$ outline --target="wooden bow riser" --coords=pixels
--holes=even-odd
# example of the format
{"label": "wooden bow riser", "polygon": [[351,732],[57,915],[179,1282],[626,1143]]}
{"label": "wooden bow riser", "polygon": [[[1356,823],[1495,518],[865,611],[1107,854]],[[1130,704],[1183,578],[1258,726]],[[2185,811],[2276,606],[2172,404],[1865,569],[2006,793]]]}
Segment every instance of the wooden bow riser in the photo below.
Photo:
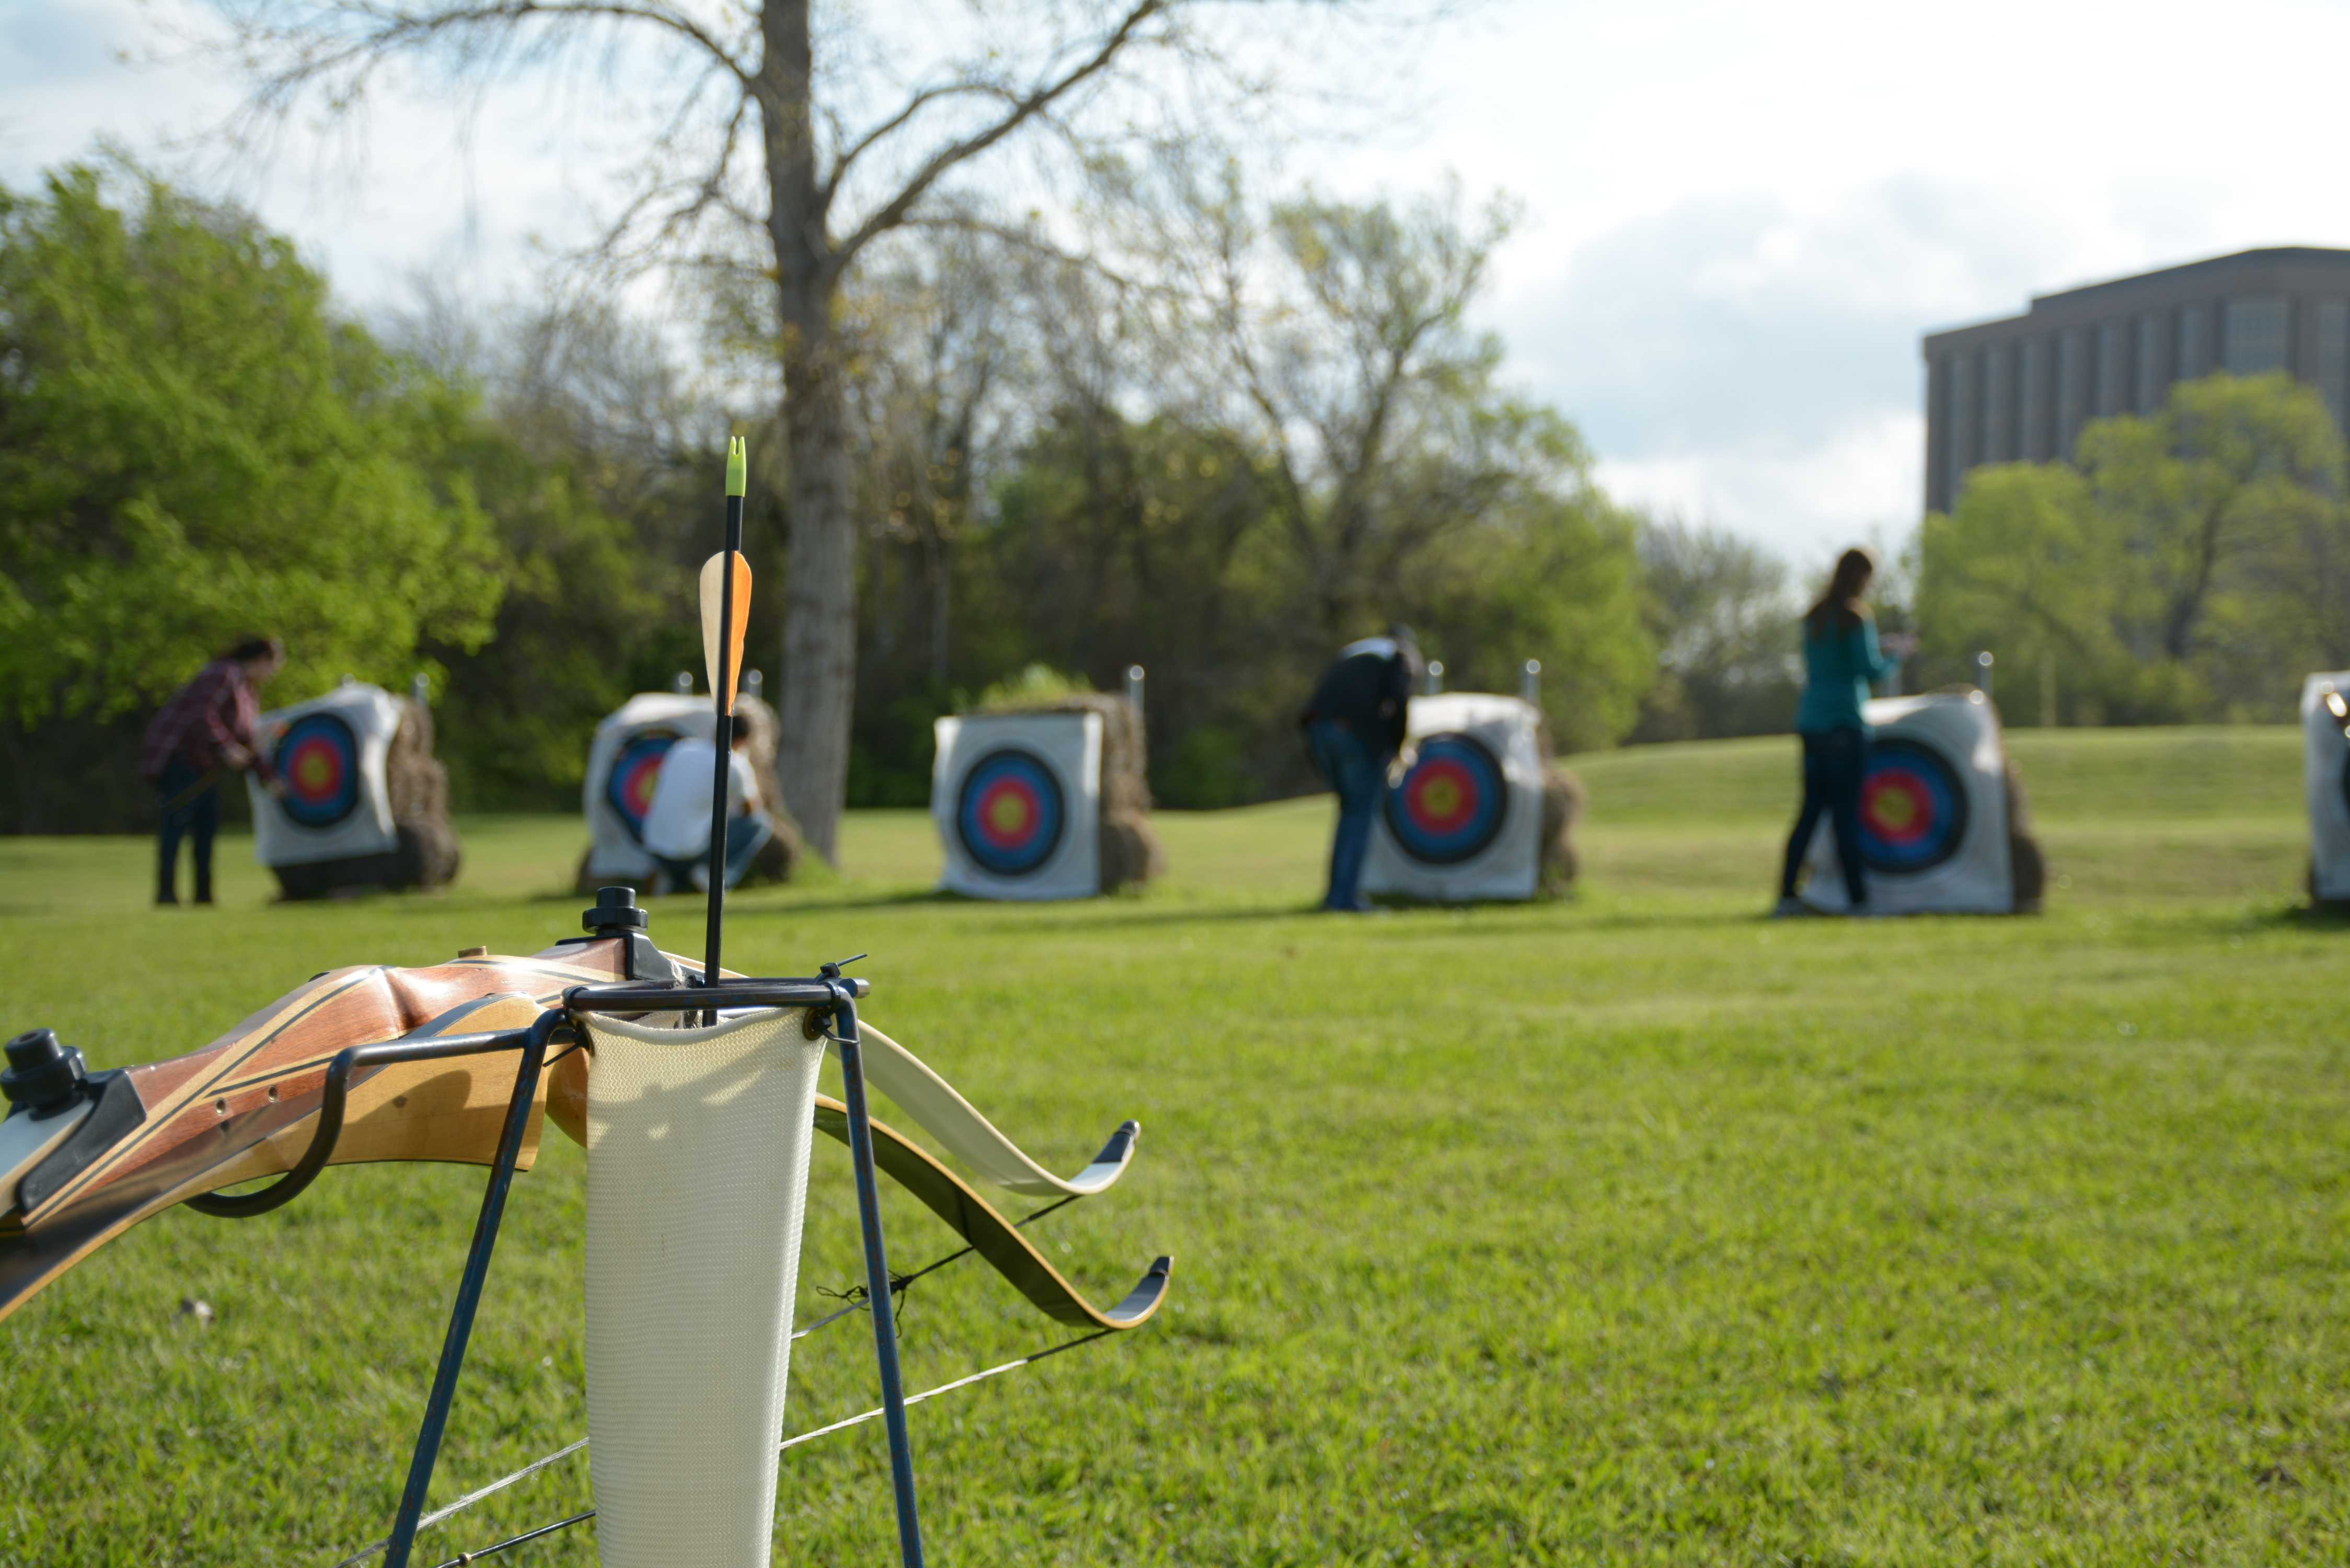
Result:
{"label": "wooden bow riser", "polygon": [[[481,958],[413,969],[367,967],[328,971],[261,1010],[208,1045],[187,1055],[125,1070],[145,1116],[30,1207],[0,1215],[0,1321],[94,1249],[143,1219],[191,1198],[289,1169],[310,1143],[328,1065],[345,1047],[398,1039],[523,1027],[571,986],[611,981],[621,974],[619,942],[569,943],[532,958]],[[515,1060],[504,1054],[361,1069],[353,1075],[344,1126],[329,1163],[409,1160],[491,1164],[513,1089]],[[535,1161],[542,1117],[535,1106],[518,1163],[525,1169]]]}

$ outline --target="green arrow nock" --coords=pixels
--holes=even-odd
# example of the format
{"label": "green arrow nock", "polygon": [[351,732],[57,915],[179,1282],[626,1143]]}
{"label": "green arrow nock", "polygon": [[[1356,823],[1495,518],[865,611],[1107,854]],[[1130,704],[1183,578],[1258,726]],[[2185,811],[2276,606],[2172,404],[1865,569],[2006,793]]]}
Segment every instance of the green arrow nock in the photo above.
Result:
{"label": "green arrow nock", "polygon": [[737,497],[746,494],[747,464],[746,437],[730,437],[728,451],[726,475],[726,495]]}

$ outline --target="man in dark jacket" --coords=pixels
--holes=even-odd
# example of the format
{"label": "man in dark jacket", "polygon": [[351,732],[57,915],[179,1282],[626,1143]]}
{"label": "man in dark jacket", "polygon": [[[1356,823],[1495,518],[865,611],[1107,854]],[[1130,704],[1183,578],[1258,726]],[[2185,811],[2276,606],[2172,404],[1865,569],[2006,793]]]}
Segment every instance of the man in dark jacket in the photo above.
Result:
{"label": "man in dark jacket", "polygon": [[1408,704],[1423,671],[1419,653],[1409,628],[1395,625],[1386,636],[1363,639],[1347,646],[1319,680],[1299,720],[1315,765],[1338,797],[1339,815],[1331,854],[1328,891],[1321,907],[1327,911],[1354,912],[1369,908],[1358,888],[1375,819],[1406,742]]}

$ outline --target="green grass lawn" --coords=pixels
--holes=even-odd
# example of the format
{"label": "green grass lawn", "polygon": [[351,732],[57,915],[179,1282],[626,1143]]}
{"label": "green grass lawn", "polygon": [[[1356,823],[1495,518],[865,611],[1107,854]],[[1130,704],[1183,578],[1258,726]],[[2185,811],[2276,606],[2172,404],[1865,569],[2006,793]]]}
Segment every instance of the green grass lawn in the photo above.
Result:
{"label": "green grass lawn", "polygon": [[[1074,1168],[1125,1115],[1148,1129],[1128,1179],[1039,1226],[1066,1272],[1113,1298],[1159,1250],[1178,1255],[1174,1299],[1156,1324],[913,1412],[927,1528],[940,1563],[2309,1563],[2350,1558],[2350,1145],[2341,996],[2350,929],[2296,913],[2305,843],[2297,732],[2229,730],[2012,735],[2052,865],[2042,919],[1762,922],[1795,772],[1790,741],[1642,749],[1587,759],[1586,879],[1571,901],[1340,920],[1313,916],[1327,802],[1159,818],[1174,871],[1144,897],[1028,908],[929,898],[937,851],[919,813],[853,817],[843,874],[735,903],[729,961],[772,973],[869,949],[870,1012],[1042,1157]],[[0,1327],[0,1563],[325,1564],[380,1534],[390,1513],[482,1185],[473,1169],[338,1168],[280,1214],[234,1224],[177,1210],[129,1233]],[[329,965],[431,962],[472,943],[525,952],[577,929],[576,821],[474,819],[461,886],[445,896],[274,908],[244,840],[227,845],[222,909],[149,910],[143,843],[0,839],[0,1033],[50,1023],[102,1065],[182,1053]],[[437,1501],[580,1434],[582,1155],[556,1137],[516,1191],[439,1473]],[[779,1562],[893,1561],[882,1437],[871,1427],[794,1452],[783,1466]],[[910,1382],[925,1386],[1062,1337],[969,1262],[918,1283],[903,1314]],[[812,1428],[872,1402],[869,1340],[854,1319],[797,1347],[787,1425]],[[424,1539],[432,1562],[587,1505],[585,1464],[559,1466]],[[846,1160],[819,1148],[801,1310],[859,1277]],[[948,1249],[925,1213],[892,1200],[889,1233],[901,1268]],[[494,1562],[593,1563],[587,1528]],[[697,906],[657,903],[655,934],[693,948]],[[182,1296],[216,1309],[209,1329],[173,1320]]]}

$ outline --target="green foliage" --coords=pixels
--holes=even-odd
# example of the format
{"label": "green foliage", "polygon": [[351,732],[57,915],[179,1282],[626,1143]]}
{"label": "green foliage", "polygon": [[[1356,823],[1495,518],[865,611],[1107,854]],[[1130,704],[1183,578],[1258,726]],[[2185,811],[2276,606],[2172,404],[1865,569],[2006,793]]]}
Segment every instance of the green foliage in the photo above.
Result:
{"label": "green foliage", "polygon": [[1011,677],[995,682],[983,691],[976,705],[979,711],[1011,711],[1095,693],[1095,688],[1080,677],[1066,674],[1043,663],[1031,663]]}
{"label": "green foliage", "polygon": [[1644,701],[1636,738],[1652,742],[1784,732],[1801,691],[1791,654],[1797,612],[1785,562],[1755,543],[1725,531],[1666,519],[1643,525],[1638,535],[1645,617],[1659,649],[1659,679]]}
{"label": "green foliage", "polygon": [[558,806],[576,799],[584,776],[588,737],[598,721],[637,690],[667,685],[661,674],[641,680],[630,677],[649,662],[658,671],[701,665],[698,639],[667,626],[688,602],[684,572],[641,549],[631,528],[602,509],[566,461],[535,459],[504,426],[475,419],[451,431],[439,459],[445,475],[473,496],[492,522],[507,563],[505,587],[490,643],[475,650],[429,644],[449,670],[438,699],[440,751],[451,767],[452,793],[472,806]]}
{"label": "green foliage", "polygon": [[465,417],[461,399],[328,313],[325,281],[300,263],[290,244],[238,213],[199,204],[150,180],[125,175],[135,200],[119,210],[98,170],[73,166],[50,177],[38,195],[0,194],[0,713],[22,728],[72,716],[100,720],[155,703],[223,645],[251,631],[283,635],[293,658],[272,699],[305,696],[348,671],[404,689],[424,641],[468,651],[486,641],[504,587],[503,564],[488,523],[468,487],[437,482],[439,447]]}
{"label": "green foliage", "polygon": [[[1440,547],[1429,550],[1385,588],[1388,612],[1413,624],[1430,655],[1445,660],[1448,689],[1516,692],[1523,660],[1534,658],[1543,665],[1542,703],[1555,743],[1567,752],[1609,746],[1629,731],[1656,671],[1655,646],[1644,618],[1635,515],[1610,502],[1589,479],[1589,456],[1574,428],[1553,411],[1507,400],[1469,410],[1476,453],[1485,473],[1482,501]],[[1442,505],[1440,496],[1428,496],[1420,504]]]}
{"label": "green foliage", "polygon": [[1974,470],[1951,514],[1929,516],[1921,535],[1918,611],[1929,653],[1949,659],[1978,646],[1996,649],[2012,682],[2002,693],[2008,709],[2039,719],[2035,673],[2053,668],[2065,714],[2075,722],[2158,722],[2185,718],[2279,717],[2290,710],[2297,672],[2350,659],[2350,513],[2345,513],[2345,444],[2317,393],[2279,374],[2244,379],[2220,375],[2177,386],[2160,414],[2093,421],[2080,440],[2077,464],[2002,464]]}

